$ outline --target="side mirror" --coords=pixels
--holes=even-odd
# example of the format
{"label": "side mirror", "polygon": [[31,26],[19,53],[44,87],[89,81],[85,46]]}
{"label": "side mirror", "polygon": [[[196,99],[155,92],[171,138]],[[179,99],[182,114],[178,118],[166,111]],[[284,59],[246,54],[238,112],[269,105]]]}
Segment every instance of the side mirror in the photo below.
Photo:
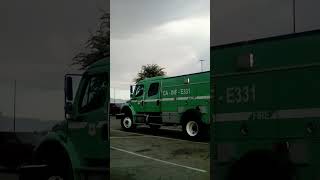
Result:
{"label": "side mirror", "polygon": [[71,119],[72,115],[71,117],[72,111],[72,103],[71,102],[67,102],[64,106],[64,113],[66,120]]}
{"label": "side mirror", "polygon": [[130,85],[130,94],[133,94],[133,87],[134,86]]}
{"label": "side mirror", "polygon": [[66,100],[71,101],[73,100],[73,88],[72,81],[72,77],[68,76],[65,78],[65,92]]}
{"label": "side mirror", "polygon": [[67,102],[65,105],[65,114],[71,114],[73,109],[73,106],[71,102]]}

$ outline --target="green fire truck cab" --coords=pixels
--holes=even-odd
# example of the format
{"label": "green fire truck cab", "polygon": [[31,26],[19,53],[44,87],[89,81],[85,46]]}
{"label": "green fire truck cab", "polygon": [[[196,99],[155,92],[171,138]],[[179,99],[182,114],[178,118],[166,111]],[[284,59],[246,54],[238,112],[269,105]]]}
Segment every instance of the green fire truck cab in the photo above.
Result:
{"label": "green fire truck cab", "polygon": [[211,52],[211,67],[215,69],[211,73],[211,83],[212,106],[211,167],[212,179],[219,180],[252,179],[269,180],[273,179],[282,180],[303,180],[320,179],[319,169],[320,165],[320,159],[318,155],[320,148],[320,84],[319,80],[320,74],[320,31],[313,31],[296,34],[275,37],[212,47]]}
{"label": "green fire truck cab", "polygon": [[141,124],[148,125],[155,130],[163,126],[182,125],[183,131],[188,137],[199,137],[209,131],[209,98],[210,100],[209,91],[209,72],[203,72],[173,77],[160,76],[160,77],[147,78],[137,83],[134,88],[130,86],[131,96],[130,101],[122,107],[121,114],[117,114],[117,118],[121,120],[121,125],[123,129],[130,130]]}
{"label": "green fire truck cab", "polygon": [[75,180],[91,178],[93,176],[100,179],[108,179],[109,167],[109,118],[108,114],[109,108],[109,57],[98,61],[89,66],[88,68],[80,78],[80,82],[77,89],[74,79],[80,75],[67,74],[65,77],[65,114],[66,120],[53,128],[42,140],[34,151],[34,160],[33,165],[28,165],[21,168],[21,179],[44,179]]}

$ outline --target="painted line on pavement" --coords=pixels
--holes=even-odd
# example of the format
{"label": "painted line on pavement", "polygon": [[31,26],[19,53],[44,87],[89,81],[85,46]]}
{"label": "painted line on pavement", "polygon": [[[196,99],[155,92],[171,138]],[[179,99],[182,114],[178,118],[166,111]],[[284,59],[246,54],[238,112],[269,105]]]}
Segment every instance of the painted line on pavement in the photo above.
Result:
{"label": "painted line on pavement", "polygon": [[192,170],[204,173],[208,173],[206,172],[208,171],[200,169],[191,167],[178,164],[162,160],[154,158],[139,154],[129,151],[118,148],[117,148],[110,146],[110,148],[116,150],[127,153],[133,155],[140,157],[141,157],[152,160],[166,164],[172,165],[175,166],[181,167]]}
{"label": "painted line on pavement", "polygon": [[[110,129],[112,130],[110,131],[117,131],[127,133],[136,134],[141,136],[139,137],[155,137],[161,139],[165,139],[179,141],[193,143],[198,144],[209,145],[209,143],[203,142],[198,142],[186,140],[180,139],[171,138],[159,136],[151,135],[146,135],[138,133],[126,132],[119,130]],[[110,139],[112,137],[111,135]]]}

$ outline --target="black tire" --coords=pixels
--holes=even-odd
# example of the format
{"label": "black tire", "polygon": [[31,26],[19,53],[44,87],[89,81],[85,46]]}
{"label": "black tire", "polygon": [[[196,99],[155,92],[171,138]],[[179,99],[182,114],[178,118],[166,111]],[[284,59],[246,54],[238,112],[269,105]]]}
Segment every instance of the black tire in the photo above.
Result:
{"label": "black tire", "polygon": [[157,130],[161,128],[161,125],[149,125],[149,127],[153,130]]}
{"label": "black tire", "polygon": [[48,168],[45,180],[73,180],[72,173],[72,169],[70,163],[67,159],[63,158],[52,159],[50,158],[48,162]]}
{"label": "black tire", "polygon": [[45,170],[39,172],[40,176],[44,178],[40,178],[46,180],[73,180],[73,175],[72,164],[66,151],[57,144],[51,143],[44,144],[38,151],[35,155],[35,159],[34,159],[36,164],[45,164],[46,166]]}
{"label": "black tire", "polygon": [[258,180],[256,179],[263,180],[294,180],[295,176],[294,169],[292,164],[289,160],[277,155],[270,151],[264,150],[260,150],[249,153],[244,156],[239,160],[233,164],[229,171],[227,180],[237,180],[241,179],[250,180]]}
{"label": "black tire", "polygon": [[135,129],[136,125],[134,124],[133,123],[132,117],[127,115],[125,116],[121,119],[121,126],[123,130],[128,131]]}

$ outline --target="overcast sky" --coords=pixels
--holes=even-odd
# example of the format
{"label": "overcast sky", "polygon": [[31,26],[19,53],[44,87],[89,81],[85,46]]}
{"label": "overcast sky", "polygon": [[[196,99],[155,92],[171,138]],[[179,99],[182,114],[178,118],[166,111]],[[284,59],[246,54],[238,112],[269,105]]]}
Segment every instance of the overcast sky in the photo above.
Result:
{"label": "overcast sky", "polygon": [[0,0],[0,20],[1,24],[0,33],[0,111],[9,116],[13,116],[13,80],[17,79],[17,116],[36,118],[46,120],[61,120],[64,118],[63,105],[63,78],[65,73],[70,72],[77,72],[70,65],[72,57],[84,48],[83,44],[87,39],[89,35],[89,31],[95,31],[98,19],[102,14],[101,10],[108,10],[108,5],[107,0],[57,0],[53,1],[33,0],[24,1],[22,0]]}
{"label": "overcast sky", "polygon": [[[142,65],[151,64],[158,64],[166,69],[167,75],[171,76],[197,72],[201,71],[200,59],[204,59],[204,70],[209,70],[210,44],[210,0],[164,0],[160,1],[156,0],[111,0],[111,87],[116,88],[116,98],[129,98],[129,86],[140,69]],[[112,97],[114,92],[111,92]]]}
{"label": "overcast sky", "polygon": [[[292,33],[292,0],[243,0],[239,1],[229,0],[217,0],[211,1],[211,7],[213,11],[210,24],[209,0],[116,0],[111,0],[111,86],[120,91],[118,97],[128,97],[129,86],[142,65],[150,63],[156,63],[166,68],[166,72],[171,76],[181,74],[200,72],[200,59],[206,59],[205,70],[209,69],[210,26],[213,34],[211,38],[213,44],[222,44],[282,34]],[[0,6],[0,111],[12,117],[13,97],[13,80],[17,79],[17,116],[30,117],[42,119],[63,119],[63,75],[67,72],[75,72],[69,66],[72,56],[83,48],[83,44],[89,35],[88,30],[94,31],[97,26],[97,20],[101,13],[99,9],[108,9],[108,0],[57,0],[53,1],[33,0],[26,1],[10,0],[1,0]],[[297,31],[303,31],[319,29],[320,5],[319,0],[296,0],[296,17]]]}
{"label": "overcast sky", "polygon": [[[266,37],[293,33],[293,0],[243,0],[239,1],[229,0],[211,0],[211,45],[216,45],[249,40]],[[296,24],[296,32],[306,31],[318,29],[320,28],[320,20],[319,22],[320,14],[320,0],[295,0],[296,4],[295,8]]]}

